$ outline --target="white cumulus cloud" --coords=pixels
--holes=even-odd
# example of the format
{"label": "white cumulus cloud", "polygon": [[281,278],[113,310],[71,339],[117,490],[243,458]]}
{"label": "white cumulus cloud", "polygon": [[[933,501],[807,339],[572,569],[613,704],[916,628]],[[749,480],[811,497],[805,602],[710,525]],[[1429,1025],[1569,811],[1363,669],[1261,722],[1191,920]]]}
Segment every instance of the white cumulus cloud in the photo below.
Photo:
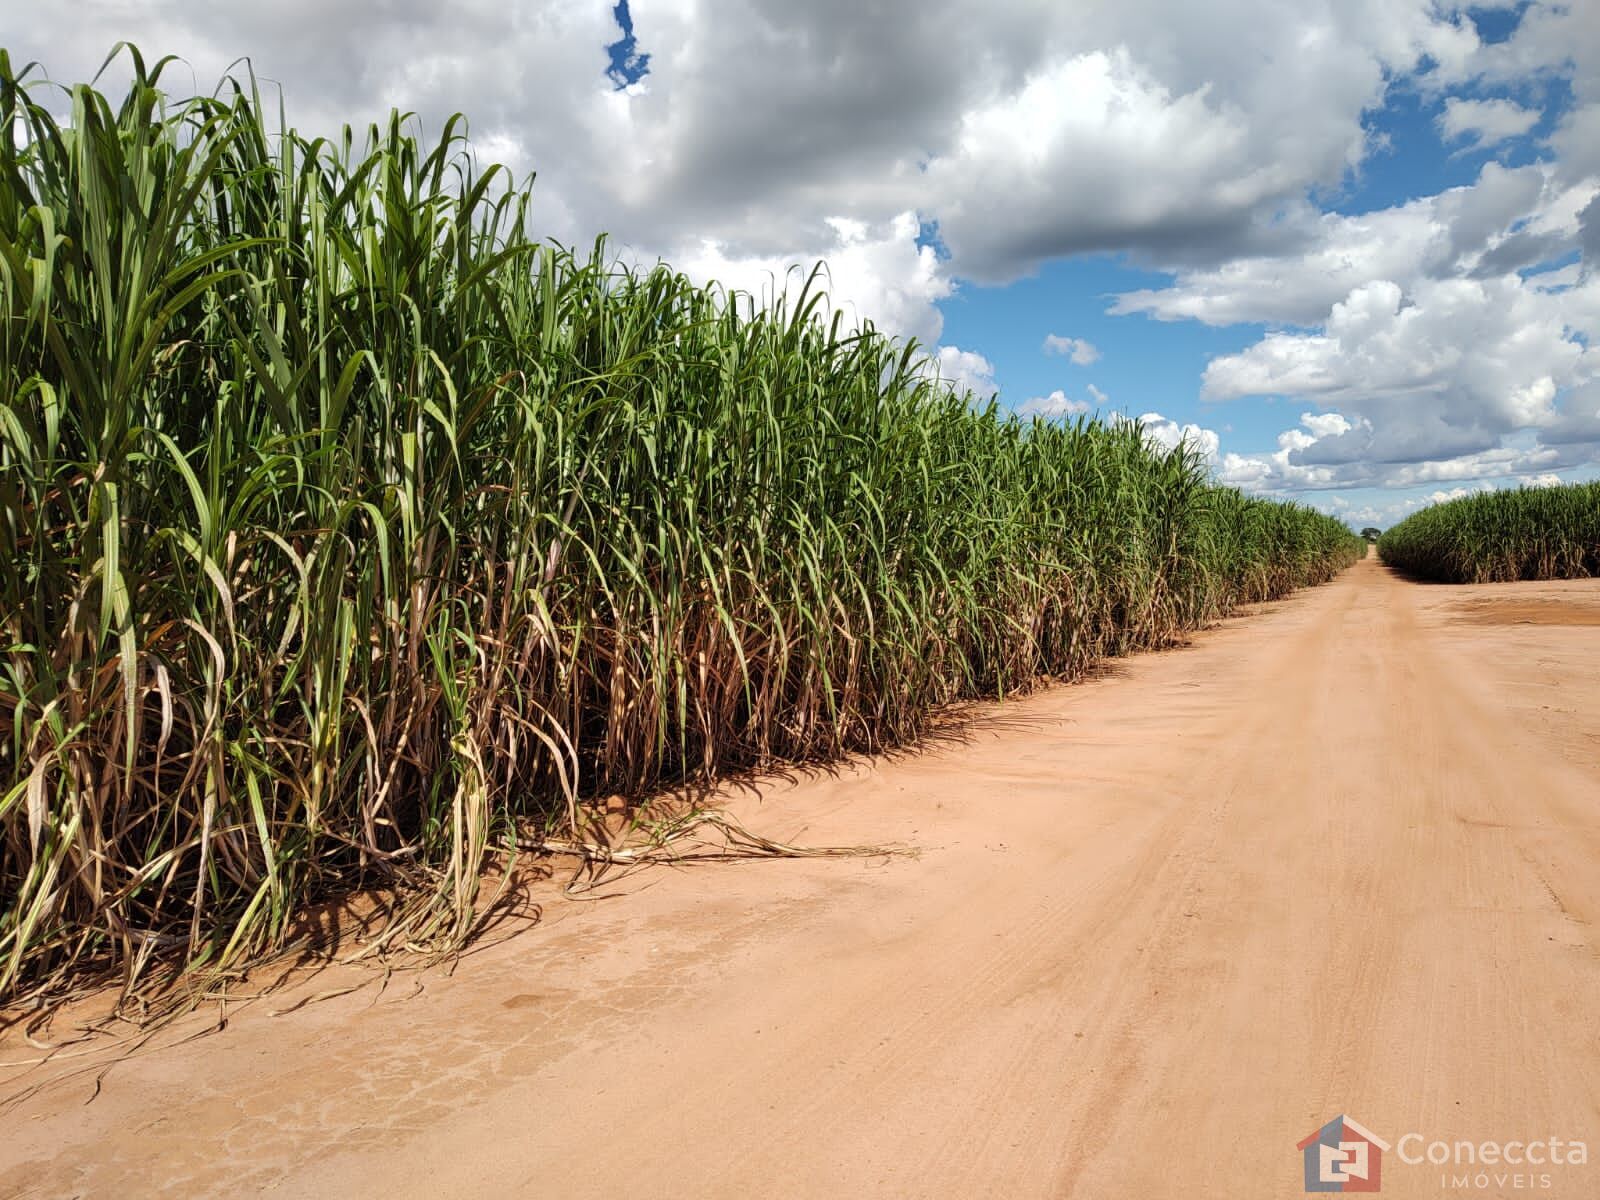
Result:
{"label": "white cumulus cloud", "polygon": [[1439,118],[1440,131],[1450,140],[1469,140],[1477,145],[1488,147],[1527,134],[1540,120],[1540,112],[1504,98],[1479,100],[1450,97],[1446,101]]}
{"label": "white cumulus cloud", "polygon": [[1209,463],[1216,464],[1219,458],[1220,438],[1216,432],[1193,423],[1181,422],[1164,416],[1158,412],[1145,412],[1137,418],[1148,441],[1165,450],[1173,450],[1183,445],[1196,452]]}
{"label": "white cumulus cloud", "polygon": [[1045,339],[1043,346],[1045,353],[1066,357],[1076,365],[1089,365],[1099,360],[1100,352],[1097,347],[1085,339],[1049,334]]}
{"label": "white cumulus cloud", "polygon": [[1069,398],[1062,389],[1056,389],[1046,396],[1031,398],[1016,408],[1016,412],[1022,416],[1035,416],[1047,418],[1053,418],[1086,414],[1092,411],[1093,405],[1084,400]]}
{"label": "white cumulus cloud", "polygon": [[958,392],[969,391],[979,400],[986,400],[997,390],[994,381],[994,367],[982,354],[952,346],[941,346],[933,360],[940,377]]}

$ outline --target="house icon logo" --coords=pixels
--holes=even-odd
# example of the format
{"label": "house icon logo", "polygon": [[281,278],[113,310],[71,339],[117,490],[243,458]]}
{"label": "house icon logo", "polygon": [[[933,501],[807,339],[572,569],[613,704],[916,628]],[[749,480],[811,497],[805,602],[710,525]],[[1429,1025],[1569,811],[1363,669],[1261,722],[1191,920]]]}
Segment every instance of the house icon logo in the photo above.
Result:
{"label": "house icon logo", "polygon": [[1386,1142],[1345,1115],[1340,1115],[1306,1137],[1297,1146],[1303,1153],[1304,1181],[1306,1193],[1375,1193],[1381,1190],[1381,1155],[1391,1147]]}

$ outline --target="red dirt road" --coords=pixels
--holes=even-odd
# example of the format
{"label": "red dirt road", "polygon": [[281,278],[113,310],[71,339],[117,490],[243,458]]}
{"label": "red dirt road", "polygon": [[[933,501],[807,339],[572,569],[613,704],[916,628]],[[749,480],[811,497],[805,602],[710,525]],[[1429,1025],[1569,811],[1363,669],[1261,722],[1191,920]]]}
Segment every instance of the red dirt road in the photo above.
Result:
{"label": "red dirt road", "polygon": [[[1370,559],[1330,584],[1199,636],[1192,648],[1125,661],[1105,678],[982,709],[966,741],[763,789],[729,802],[753,829],[788,840],[916,844],[920,858],[774,861],[637,873],[596,903],[566,901],[547,888],[541,924],[469,954],[454,971],[401,976],[381,989],[370,970],[341,967],[242,1008],[221,1033],[119,1062],[89,1105],[93,1076],[72,1077],[0,1112],[0,1196],[130,1195],[872,1197],[1289,1197],[1304,1194],[1297,1141],[1342,1112],[1385,1139],[1383,1196],[1600,1196],[1600,1163],[1565,1163],[1576,1140],[1600,1156],[1600,581],[1452,588],[1403,583]],[[1433,1141],[1540,1145],[1543,1164],[1408,1164]],[[0,1097],[96,1057],[0,1071]],[[15,1036],[0,1045],[6,1063],[39,1056]],[[358,991],[270,1014],[353,982]],[[203,1024],[195,1017],[162,1035],[168,1044]]]}

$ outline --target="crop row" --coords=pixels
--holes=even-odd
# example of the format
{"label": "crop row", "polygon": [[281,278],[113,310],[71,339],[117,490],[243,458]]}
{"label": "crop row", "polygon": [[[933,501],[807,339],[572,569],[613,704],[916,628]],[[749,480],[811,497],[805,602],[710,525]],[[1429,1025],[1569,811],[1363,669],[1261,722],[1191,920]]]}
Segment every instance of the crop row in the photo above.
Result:
{"label": "crop row", "polygon": [[1377,546],[1384,561],[1415,576],[1444,582],[1473,583],[1576,578],[1600,575],[1600,482],[1485,492],[1437,504],[1411,515],[1383,534]]}
{"label": "crop row", "polygon": [[0,54],[0,716],[0,999],[57,995],[80,980],[119,971],[130,994],[179,970],[203,979],[290,942],[307,904],[365,887],[394,897],[388,936],[409,945],[455,946],[472,930],[485,857],[528,822],[572,828],[583,798],[904,743],[918,736],[935,705],[1026,690],[1043,676],[1073,677],[1104,656],[1164,645],[1241,604],[1328,579],[1359,550],[1332,518],[1213,486],[1193,452],[1155,447],[1135,423],[1026,423],[939,383],[916,348],[830,317],[818,284],[764,306],[661,267],[635,270],[539,241],[530,190],[474,163],[459,121],[426,146],[399,116],[361,136],[314,141],[277,128],[247,78],[206,97],[171,100],[142,61],[119,105],[85,85],[64,92],[29,81]]}

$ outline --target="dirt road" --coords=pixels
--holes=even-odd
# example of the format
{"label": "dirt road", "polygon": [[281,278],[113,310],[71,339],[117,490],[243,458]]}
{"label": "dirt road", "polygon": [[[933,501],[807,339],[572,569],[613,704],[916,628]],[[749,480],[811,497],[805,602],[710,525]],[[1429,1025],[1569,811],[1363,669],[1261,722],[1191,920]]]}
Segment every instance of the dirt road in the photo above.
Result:
{"label": "dirt road", "polygon": [[[919,859],[766,862],[644,872],[596,903],[545,899],[541,924],[469,955],[456,970],[376,984],[371,975],[329,972],[299,986],[300,999],[366,980],[362,989],[275,1016],[297,993],[245,1005],[222,1033],[119,1063],[92,1104],[88,1075],[46,1090],[0,1115],[0,1195],[549,1196],[1270,1197],[1303,1195],[1301,1139],[1343,1112],[1381,1139],[1384,1196],[1600,1196],[1600,1163],[1574,1163],[1576,1140],[1600,1157],[1600,581],[1458,589],[1406,584],[1368,560],[1335,582],[1199,636],[1191,648],[1129,660],[1102,679],[983,709],[966,742],[766,787],[731,804],[755,828],[812,842],[903,842],[923,847]],[[1454,1142],[1500,1143],[1499,1154],[1545,1163],[1457,1163]],[[0,1096],[42,1077],[13,1067],[0,1080]],[[1406,1162],[1448,1141],[1450,1165]],[[8,1062],[36,1054],[12,1040]]]}

